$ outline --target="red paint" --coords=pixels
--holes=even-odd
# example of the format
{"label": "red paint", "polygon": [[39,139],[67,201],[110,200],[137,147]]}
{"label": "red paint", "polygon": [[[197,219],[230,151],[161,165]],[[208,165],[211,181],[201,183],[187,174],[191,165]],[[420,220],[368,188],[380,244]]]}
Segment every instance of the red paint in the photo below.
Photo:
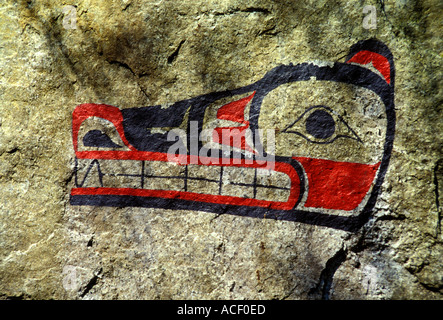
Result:
{"label": "red paint", "polygon": [[230,127],[218,127],[214,129],[213,141],[217,143],[224,144],[252,152],[254,152],[252,148],[246,143],[246,137],[245,135],[246,131],[249,127],[249,121],[244,120],[244,112],[247,105],[251,100],[255,94],[255,90],[250,96],[241,99],[227,104],[219,108],[217,112],[217,118],[223,120],[227,120],[239,123],[242,126]]}
{"label": "red paint", "polygon": [[255,91],[249,96],[236,101],[231,102],[219,108],[217,112],[217,118],[223,120],[227,120],[244,124],[249,124],[249,122],[244,120],[244,111],[246,107],[249,102],[253,97],[255,95]]}
{"label": "red paint", "polygon": [[[76,157],[80,159],[132,160],[147,161],[160,161],[167,162],[173,158],[180,165],[185,165],[192,163],[203,165],[220,166],[260,168],[266,169],[272,166],[274,170],[287,174],[291,180],[291,188],[288,201],[284,202],[279,202],[219,195],[212,195],[181,191],[117,188],[72,188],[71,195],[122,195],[148,197],[172,198],[203,202],[244,206],[268,207],[272,209],[289,210],[295,206],[300,194],[300,181],[297,173],[293,167],[286,163],[272,163],[260,164],[254,161],[247,163],[245,159],[229,159],[229,163],[222,163],[222,159],[201,157],[188,155],[170,155],[166,153],[143,151],[136,150],[125,138],[123,127],[123,118],[120,110],[116,107],[100,104],[82,104],[75,109],[73,115],[73,141]],[[115,127],[123,141],[130,150],[126,151],[113,150],[93,151],[78,151],[78,135],[81,123],[89,117],[99,117],[110,121]],[[226,105],[218,115],[221,119],[241,121],[249,127],[249,123],[244,120],[244,109],[254,94],[248,97]],[[236,108],[240,108],[241,112]]]}
{"label": "red paint", "polygon": [[[297,173],[293,167],[286,163],[277,162],[273,163],[276,171],[287,174],[291,180],[291,187],[288,201],[284,202],[271,201],[221,195],[214,195],[180,191],[124,188],[73,188],[70,195],[120,195],[163,198],[172,199],[180,199],[201,202],[257,207],[264,207],[279,210],[289,210],[293,209],[300,195],[300,181]],[[252,164],[246,163],[244,159],[239,163],[234,163],[232,158],[231,162],[226,164],[216,164],[216,166],[242,167],[257,168],[263,168],[265,167],[254,161]],[[128,158],[118,158],[118,160],[123,160]],[[126,152],[127,154],[134,152]],[[141,155],[138,151],[137,154]],[[190,160],[188,156],[188,161]]]}
{"label": "red paint", "polygon": [[72,123],[73,141],[74,149],[77,153],[78,147],[78,135],[80,127],[83,121],[91,117],[97,117],[102,118],[109,121],[114,125],[120,136],[124,144],[132,150],[137,150],[132,146],[130,145],[125,136],[123,126],[123,117],[119,108],[103,104],[84,104],[77,106],[73,112]]}
{"label": "red paint", "polygon": [[381,55],[371,51],[363,50],[354,55],[351,59],[346,62],[351,62],[360,64],[364,65],[372,62],[373,66],[382,74],[388,84],[390,83],[390,66],[389,62],[387,58]]}
{"label": "red paint", "polygon": [[[95,159],[118,160],[149,160],[168,161],[168,154],[164,153],[144,151],[112,151],[75,151],[77,158],[82,159]],[[177,162],[182,163],[186,163],[187,155],[171,155],[172,158],[177,157]]]}
{"label": "red paint", "polygon": [[135,189],[127,188],[75,188],[71,190],[71,195],[111,195],[132,196],[147,197],[171,199],[179,199],[200,202],[245,206],[254,207],[264,207],[277,210],[290,210],[294,206],[287,202],[277,202],[247,198],[243,198],[231,196],[217,195],[213,195],[196,193],[179,191],[163,190]]}
{"label": "red paint", "polygon": [[[222,163],[222,159],[183,155],[170,155],[166,153],[139,151],[129,144],[124,134],[122,114],[118,108],[101,104],[82,104],[75,109],[73,115],[73,140],[74,148],[77,158],[84,159],[137,160],[148,161],[160,161],[167,162],[173,158],[180,165],[186,165],[192,163],[202,165],[259,168],[269,168],[273,166],[274,170],[287,174],[291,180],[291,187],[289,199],[285,202],[278,202],[220,195],[211,195],[180,191],[117,188],[73,188],[71,195],[127,195],[147,197],[174,198],[194,201],[255,207],[267,207],[271,209],[290,210],[294,208],[300,195],[300,181],[297,173],[293,167],[287,163],[281,162],[259,164],[254,161],[247,163],[245,159],[229,159],[229,163]],[[369,191],[380,163],[373,165],[299,157],[295,157],[301,164],[306,172],[309,190],[307,199],[304,206],[308,207],[341,210],[353,210],[358,206]],[[115,127],[124,143],[130,150],[126,151],[109,150],[103,151],[78,151],[78,133],[82,122],[90,117],[99,117],[110,121]],[[249,127],[249,122],[244,119],[244,109],[256,92],[248,97],[230,103],[218,109],[217,118],[234,121],[244,125],[240,127],[215,128],[215,130],[228,129],[240,129],[240,134]],[[247,149],[246,141],[242,140],[242,146],[232,145],[236,147]]]}
{"label": "red paint", "polygon": [[295,159],[301,163],[307,175],[308,185],[309,190],[307,199],[304,206],[309,207],[329,209],[343,210],[347,211],[355,209],[362,201],[368,192],[371,186],[380,163],[372,164],[365,164],[333,161],[329,160],[299,157],[295,157]]}

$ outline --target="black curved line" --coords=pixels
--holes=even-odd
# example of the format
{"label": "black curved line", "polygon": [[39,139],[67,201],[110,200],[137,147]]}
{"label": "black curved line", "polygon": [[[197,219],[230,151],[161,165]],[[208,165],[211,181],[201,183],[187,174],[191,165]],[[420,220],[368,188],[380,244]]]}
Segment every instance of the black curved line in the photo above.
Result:
{"label": "black curved line", "polygon": [[[363,142],[360,138],[355,132],[340,115],[334,113],[334,110],[331,108],[326,106],[322,106],[316,105],[318,106],[314,106],[310,107],[304,111],[302,115],[297,118],[294,122],[281,131],[283,133],[293,133],[298,135],[304,138],[308,141],[317,144],[329,144],[335,141],[336,139],[341,138],[347,138],[355,140],[359,142],[364,143]],[[321,108],[325,109],[329,111],[337,117],[341,122],[345,124],[348,129],[354,134],[356,138],[352,137],[353,136],[341,135],[336,135],[332,140],[324,141],[325,142],[315,141],[308,138],[308,137],[297,131],[290,131],[286,130],[288,129],[294,125],[299,121],[311,110],[317,108]]]}
{"label": "black curved line", "polygon": [[304,135],[296,131],[285,131],[285,133],[292,133],[298,135],[302,137],[308,141],[317,144],[328,144],[332,143],[339,138],[347,138],[352,139],[358,141],[362,143],[362,141],[358,138],[359,137],[355,138],[351,136],[341,135],[337,135],[331,140],[320,142],[322,141],[315,141],[310,139]]}

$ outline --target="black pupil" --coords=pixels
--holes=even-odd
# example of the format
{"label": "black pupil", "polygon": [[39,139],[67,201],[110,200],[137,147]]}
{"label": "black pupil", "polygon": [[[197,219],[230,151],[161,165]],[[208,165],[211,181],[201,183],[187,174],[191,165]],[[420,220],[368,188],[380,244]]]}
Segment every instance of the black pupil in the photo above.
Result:
{"label": "black pupil", "polygon": [[335,130],[335,122],[333,118],[327,111],[323,110],[316,110],[310,114],[306,121],[306,129],[309,134],[318,139],[326,139],[330,137],[334,134]]}

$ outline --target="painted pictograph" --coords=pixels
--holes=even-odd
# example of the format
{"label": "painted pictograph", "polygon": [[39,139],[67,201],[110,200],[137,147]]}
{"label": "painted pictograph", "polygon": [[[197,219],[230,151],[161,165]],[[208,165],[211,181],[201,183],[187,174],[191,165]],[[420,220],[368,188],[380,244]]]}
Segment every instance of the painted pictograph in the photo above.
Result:
{"label": "painted pictograph", "polygon": [[71,191],[70,205],[114,206],[118,207],[135,206],[174,209],[186,209],[253,217],[295,221],[346,230],[356,230],[369,218],[388,167],[395,131],[394,88],[395,71],[393,57],[389,49],[381,42],[373,39],[359,42],[352,46],[345,62],[311,62],[278,66],[267,73],[262,79],[245,87],[207,94],[178,102],[168,106],[153,106],[123,109],[103,104],[83,104],[76,107],[73,113],[72,126],[73,143],[76,157],[75,184]]}

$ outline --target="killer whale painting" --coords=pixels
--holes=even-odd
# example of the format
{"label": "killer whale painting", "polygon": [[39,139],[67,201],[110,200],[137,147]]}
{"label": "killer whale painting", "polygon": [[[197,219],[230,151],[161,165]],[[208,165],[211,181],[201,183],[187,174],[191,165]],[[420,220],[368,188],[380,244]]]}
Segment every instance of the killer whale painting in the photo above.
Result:
{"label": "killer whale painting", "polygon": [[259,80],[244,87],[206,94],[167,105],[120,109],[114,106],[90,103],[77,106],[73,112],[72,135],[75,154],[74,184],[70,196],[71,205],[126,207],[130,206],[199,211],[300,222],[355,232],[370,218],[388,168],[395,132],[394,84],[395,73],[393,56],[388,47],[378,40],[370,39],[353,44],[344,62],[310,62],[276,66]]}

